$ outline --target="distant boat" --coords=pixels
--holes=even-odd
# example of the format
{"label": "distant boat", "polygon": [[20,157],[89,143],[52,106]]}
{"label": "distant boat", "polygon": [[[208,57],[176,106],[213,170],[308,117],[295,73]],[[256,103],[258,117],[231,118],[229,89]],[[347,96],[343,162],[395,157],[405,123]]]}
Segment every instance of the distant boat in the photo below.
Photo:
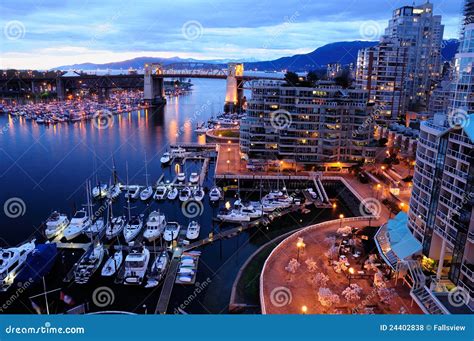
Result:
{"label": "distant boat", "polygon": [[178,189],[174,187],[168,192],[167,197],[170,200],[175,200],[177,197],[179,193]]}
{"label": "distant boat", "polygon": [[182,189],[179,194],[179,200],[183,202],[189,200],[191,193],[190,189],[187,187],[186,187]]}
{"label": "distant boat", "polygon": [[153,197],[156,200],[162,200],[166,198],[168,192],[168,188],[164,185],[158,185],[156,189],[155,193]]}
{"label": "distant boat", "polygon": [[203,199],[205,194],[203,189],[201,187],[197,187],[193,192],[193,196],[195,200],[200,201]]}
{"label": "distant boat", "polygon": [[161,164],[163,165],[167,165],[171,160],[171,156],[169,152],[165,152],[161,158],[160,159]]}
{"label": "distant boat", "polygon": [[189,179],[190,183],[195,184],[197,184],[199,180],[200,177],[199,177],[198,173],[193,172],[193,174],[192,172]]}
{"label": "distant boat", "polygon": [[220,189],[218,187],[214,186],[210,191],[209,193],[210,201],[213,202],[219,201],[222,197],[222,193]]}
{"label": "distant boat", "polygon": [[163,238],[164,240],[169,242],[177,238],[179,234],[180,230],[180,225],[176,223],[168,223],[165,228],[163,235]]}
{"label": "distant boat", "polygon": [[198,239],[200,231],[200,226],[198,222],[194,221],[193,221],[189,223],[186,233],[186,238],[190,240]]}
{"label": "distant boat", "polygon": [[143,227],[143,222],[140,216],[131,216],[130,220],[128,222],[123,231],[124,238],[127,243],[131,242],[134,238],[138,236]]}
{"label": "distant boat", "polygon": [[17,282],[25,283],[28,281],[35,283],[39,281],[46,275],[49,273],[55,262],[56,258],[58,252],[56,243],[38,244],[33,251],[28,256],[25,265],[16,278]]}

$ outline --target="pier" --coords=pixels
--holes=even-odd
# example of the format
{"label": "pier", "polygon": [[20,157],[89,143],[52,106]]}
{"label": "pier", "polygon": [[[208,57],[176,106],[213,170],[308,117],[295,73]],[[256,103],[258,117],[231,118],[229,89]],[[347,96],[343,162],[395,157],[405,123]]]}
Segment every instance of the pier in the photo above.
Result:
{"label": "pier", "polygon": [[180,259],[182,252],[182,248],[176,248],[174,252],[164,281],[159,299],[155,310],[155,314],[166,314],[168,307],[172,291],[174,286],[177,273],[179,267]]}

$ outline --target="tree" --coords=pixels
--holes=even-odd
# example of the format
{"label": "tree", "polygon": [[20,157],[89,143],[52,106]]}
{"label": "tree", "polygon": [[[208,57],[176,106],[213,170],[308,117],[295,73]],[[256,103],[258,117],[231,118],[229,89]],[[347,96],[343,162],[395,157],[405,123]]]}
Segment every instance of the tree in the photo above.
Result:
{"label": "tree", "polygon": [[319,79],[319,78],[318,74],[314,71],[309,71],[306,78],[307,80],[311,85],[312,86],[314,86]]}
{"label": "tree", "polygon": [[382,302],[388,304],[389,304],[396,295],[395,290],[392,288],[388,288],[382,287],[384,288],[379,288],[377,291],[377,293],[381,301]]}
{"label": "tree", "polygon": [[314,258],[308,258],[305,262],[306,265],[309,272],[312,273],[316,272],[318,268],[317,265],[317,263],[312,259]]}
{"label": "tree", "polygon": [[359,296],[362,291],[362,289],[358,284],[354,283],[353,283],[345,289],[344,290],[342,293],[347,302],[352,302],[360,300],[360,296]]}
{"label": "tree", "polygon": [[347,88],[351,86],[353,80],[351,74],[349,70],[343,70],[341,73],[341,74],[334,78],[335,83],[340,86],[344,88]]}
{"label": "tree", "polygon": [[299,77],[296,73],[289,71],[285,74],[284,80],[285,78],[286,83],[291,86],[297,86],[299,83]]}
{"label": "tree", "polygon": [[333,247],[332,245],[326,253],[325,251],[325,256],[330,260],[334,259],[337,255],[338,257],[338,249],[334,244]]}
{"label": "tree", "polygon": [[375,287],[380,288],[385,288],[385,286],[386,286],[384,281],[382,272],[378,270],[374,275],[374,283]]}
{"label": "tree", "polygon": [[352,233],[352,227],[348,226],[343,226],[345,227],[338,228],[336,232],[339,235],[348,235]]}
{"label": "tree", "polygon": [[329,276],[328,276],[323,273],[320,272],[316,274],[313,281],[313,284],[318,287],[325,287],[327,283],[329,280]]}
{"label": "tree", "polygon": [[330,307],[340,302],[340,299],[338,295],[333,293],[329,288],[320,288],[318,292],[318,299],[322,306],[326,307]]}
{"label": "tree", "polygon": [[292,274],[296,273],[296,272],[300,266],[300,263],[294,258],[292,258],[289,262],[287,266],[285,268],[286,271]]}

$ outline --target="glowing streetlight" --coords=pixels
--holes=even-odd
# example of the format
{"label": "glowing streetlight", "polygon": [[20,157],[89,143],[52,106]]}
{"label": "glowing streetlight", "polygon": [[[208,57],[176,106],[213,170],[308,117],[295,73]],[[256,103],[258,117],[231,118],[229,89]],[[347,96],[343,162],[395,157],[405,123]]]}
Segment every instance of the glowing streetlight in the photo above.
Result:
{"label": "glowing streetlight", "polygon": [[335,203],[333,203],[332,207],[333,209],[337,208],[337,204]]}
{"label": "glowing streetlight", "polygon": [[342,223],[344,216],[345,215],[341,214],[339,215],[340,223],[340,229],[342,227]]}
{"label": "glowing streetlight", "polygon": [[306,305],[303,305],[301,309],[302,313],[302,314],[306,314],[308,309]]}

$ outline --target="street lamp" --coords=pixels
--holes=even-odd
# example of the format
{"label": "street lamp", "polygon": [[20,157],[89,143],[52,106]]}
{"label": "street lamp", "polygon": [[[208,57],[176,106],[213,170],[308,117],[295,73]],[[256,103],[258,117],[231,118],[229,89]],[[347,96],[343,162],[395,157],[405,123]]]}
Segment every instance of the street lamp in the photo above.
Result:
{"label": "street lamp", "polygon": [[306,314],[308,309],[306,305],[303,305],[301,309],[302,313],[302,314]]}
{"label": "street lamp", "polygon": [[344,216],[345,215],[341,214],[339,215],[340,223],[340,229],[342,227],[342,223]]}
{"label": "street lamp", "polygon": [[350,267],[349,270],[349,277],[348,275],[349,281],[349,286],[351,283],[351,279],[353,274],[354,276],[354,268]]}
{"label": "street lamp", "polygon": [[305,243],[303,242],[302,238],[298,238],[298,240],[296,244],[297,250],[297,261],[299,261],[300,252],[300,248],[301,249],[305,247]]}
{"label": "street lamp", "polygon": [[228,172],[230,172],[230,160],[227,160],[227,167],[228,165],[227,169],[228,167]]}

